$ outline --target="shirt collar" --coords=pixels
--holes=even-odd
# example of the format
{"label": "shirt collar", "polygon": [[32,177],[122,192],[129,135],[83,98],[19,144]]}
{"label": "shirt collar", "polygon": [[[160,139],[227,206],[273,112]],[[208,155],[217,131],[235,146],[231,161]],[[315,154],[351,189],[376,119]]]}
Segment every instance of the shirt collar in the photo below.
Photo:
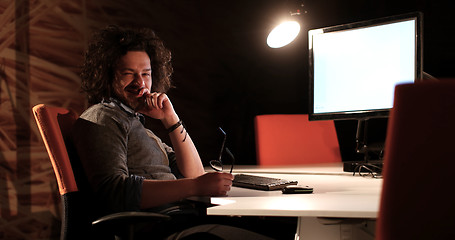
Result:
{"label": "shirt collar", "polygon": [[140,120],[143,125],[145,120],[145,119],[143,115],[142,114],[135,111],[130,107],[119,100],[115,98],[111,97],[107,101],[103,99],[102,103],[103,102],[111,102],[117,105],[120,109],[128,114],[136,117]]}

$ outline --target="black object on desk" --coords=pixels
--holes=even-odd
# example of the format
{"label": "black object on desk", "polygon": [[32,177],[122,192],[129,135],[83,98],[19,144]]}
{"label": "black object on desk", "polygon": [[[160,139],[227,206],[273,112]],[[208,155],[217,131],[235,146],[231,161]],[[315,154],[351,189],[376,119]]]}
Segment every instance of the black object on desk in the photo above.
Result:
{"label": "black object on desk", "polygon": [[308,186],[307,186],[289,185],[282,189],[282,193],[285,194],[308,194],[313,193],[313,188]]}
{"label": "black object on desk", "polygon": [[296,181],[292,181],[283,179],[266,177],[246,174],[235,174],[233,182],[233,186],[240,187],[249,188],[253,189],[269,191],[274,190],[280,190],[289,185],[296,185],[299,183]]}

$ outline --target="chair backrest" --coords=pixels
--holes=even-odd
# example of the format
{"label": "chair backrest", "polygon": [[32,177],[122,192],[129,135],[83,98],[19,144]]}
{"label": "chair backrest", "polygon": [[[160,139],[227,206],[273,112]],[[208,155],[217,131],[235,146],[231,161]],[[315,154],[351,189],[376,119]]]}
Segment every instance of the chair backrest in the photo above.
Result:
{"label": "chair backrest", "polygon": [[455,81],[432,82],[400,85],[395,88],[394,106],[390,114],[387,133],[383,174],[383,186],[379,214],[377,222],[376,234],[377,240],[390,239],[455,239],[455,197],[452,192],[454,181],[450,178],[454,175],[455,163],[454,149],[455,143]]}
{"label": "chair backrest", "polygon": [[[73,125],[78,117],[76,113],[67,109],[39,104],[32,109],[40,132],[54,170],[58,185],[62,203],[62,217],[60,239],[64,240],[73,239],[81,239],[95,235],[90,223],[94,219],[93,212],[94,212],[93,205],[88,194],[80,189],[77,184],[77,177],[81,178],[81,167],[78,161],[71,161],[70,157],[78,160],[77,155],[73,154],[74,149],[71,146],[71,130]],[[82,184],[84,179],[79,179]]]}
{"label": "chair backrest", "polygon": [[78,117],[76,113],[65,108],[53,107],[42,104],[38,104],[32,109],[40,132],[52,164],[58,183],[60,195],[63,195],[70,192],[78,191],[76,182],[67,149],[65,145],[65,139],[70,137],[72,126]]}
{"label": "chair backrest", "polygon": [[308,114],[273,114],[269,115],[259,115],[255,117],[255,133],[257,161],[258,165],[292,165],[318,163],[341,162],[341,156],[335,127],[333,121],[308,121]]}

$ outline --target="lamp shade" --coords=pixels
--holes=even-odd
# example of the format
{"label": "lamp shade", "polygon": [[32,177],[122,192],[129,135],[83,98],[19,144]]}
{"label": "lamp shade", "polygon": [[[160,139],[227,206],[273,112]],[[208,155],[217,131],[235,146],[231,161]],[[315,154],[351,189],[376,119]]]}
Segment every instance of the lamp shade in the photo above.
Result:
{"label": "lamp shade", "polygon": [[269,47],[274,48],[280,48],[292,42],[298,35],[300,31],[300,25],[298,22],[294,21],[287,21],[280,24],[272,30],[269,34],[267,38],[267,43]]}

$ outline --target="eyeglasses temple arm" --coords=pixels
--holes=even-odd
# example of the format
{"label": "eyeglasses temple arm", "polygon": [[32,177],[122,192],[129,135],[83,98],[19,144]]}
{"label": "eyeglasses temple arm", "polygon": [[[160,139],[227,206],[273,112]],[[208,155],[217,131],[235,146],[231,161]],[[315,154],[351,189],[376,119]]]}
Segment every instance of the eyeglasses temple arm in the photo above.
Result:
{"label": "eyeglasses temple arm", "polygon": [[228,148],[226,146],[225,150],[226,152],[232,160],[231,169],[230,168],[230,173],[232,173],[234,165],[235,165],[235,158],[234,156]]}

